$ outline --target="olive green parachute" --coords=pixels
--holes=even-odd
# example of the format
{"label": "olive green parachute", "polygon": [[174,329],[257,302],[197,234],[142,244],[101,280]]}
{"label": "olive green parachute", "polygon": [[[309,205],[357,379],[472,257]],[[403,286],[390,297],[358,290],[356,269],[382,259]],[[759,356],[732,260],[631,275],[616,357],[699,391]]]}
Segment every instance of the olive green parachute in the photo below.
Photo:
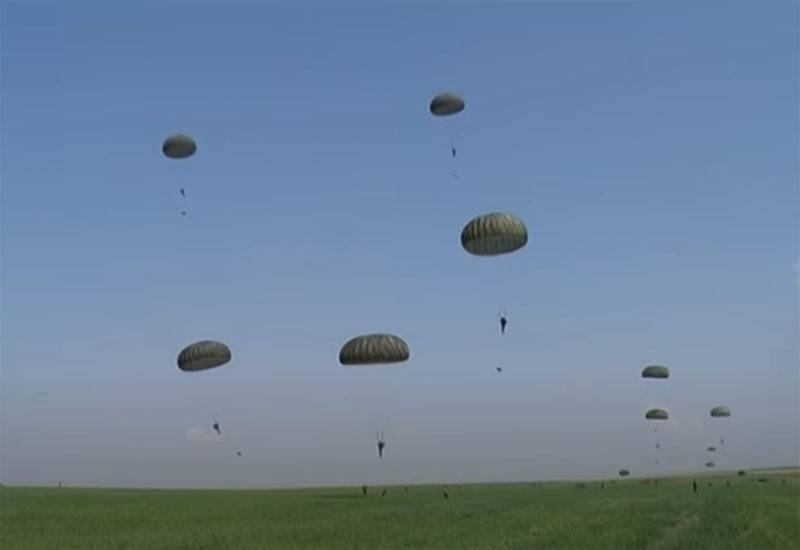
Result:
{"label": "olive green parachute", "polygon": [[649,420],[668,420],[669,416],[667,411],[663,409],[651,409],[646,412],[645,418]]}
{"label": "olive green parachute", "polygon": [[716,464],[712,461],[708,461],[710,462],[706,462],[705,465],[708,468],[713,468],[715,465]]}
{"label": "olive green parachute", "polygon": [[342,365],[363,365],[396,363],[408,360],[410,356],[409,348],[406,342],[400,337],[390,334],[370,334],[355,337],[344,344],[340,351],[339,360]]}
{"label": "olive green parachute", "polygon": [[197,151],[197,145],[193,138],[186,135],[178,134],[167,137],[162,146],[162,153],[169,158],[176,159],[186,158],[192,156]]}
{"label": "olive green parachute", "polygon": [[707,449],[708,452],[716,452],[716,447],[712,446],[709,446]]}
{"label": "olive green parachute", "polygon": [[430,112],[436,116],[447,116],[459,113],[464,109],[465,105],[463,98],[454,93],[447,92],[438,95],[434,97],[430,104]]}
{"label": "olive green parachute", "polygon": [[629,470],[625,469],[621,469],[620,471],[619,469],[619,475],[623,477],[627,476],[630,474]]}
{"label": "olive green parachute", "polygon": [[641,374],[642,378],[666,379],[669,378],[669,370],[666,366],[658,365],[649,365],[643,369]]}
{"label": "olive green parachute", "polygon": [[188,372],[205,370],[221,366],[229,362],[231,358],[231,352],[227,345],[221,342],[204,340],[196,342],[184,348],[180,353],[177,360],[178,367],[182,370]]}
{"label": "olive green parachute", "polygon": [[711,417],[730,417],[731,413],[729,408],[725,406],[718,406],[711,409],[710,414]]}
{"label": "olive green parachute", "polygon": [[474,218],[467,223],[461,232],[461,242],[464,249],[472,254],[480,256],[493,256],[512,252],[525,246],[528,240],[526,225],[516,216],[506,213],[489,213]]}

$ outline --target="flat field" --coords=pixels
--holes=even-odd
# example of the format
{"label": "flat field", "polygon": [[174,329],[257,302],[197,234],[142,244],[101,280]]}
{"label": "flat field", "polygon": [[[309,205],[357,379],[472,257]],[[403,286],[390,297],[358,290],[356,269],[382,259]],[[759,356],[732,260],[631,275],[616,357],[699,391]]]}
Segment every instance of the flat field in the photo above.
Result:
{"label": "flat field", "polygon": [[5,487],[0,490],[0,546],[3,550],[66,549],[208,549],[457,548],[506,548],[623,549],[628,548],[777,549],[800,548],[800,478],[795,470],[697,478],[700,490],[693,494],[690,478],[637,479],[600,482],[448,486],[446,499],[442,486],[370,487],[368,496],[362,496],[360,488],[330,488],[291,490],[168,490],[39,488]]}

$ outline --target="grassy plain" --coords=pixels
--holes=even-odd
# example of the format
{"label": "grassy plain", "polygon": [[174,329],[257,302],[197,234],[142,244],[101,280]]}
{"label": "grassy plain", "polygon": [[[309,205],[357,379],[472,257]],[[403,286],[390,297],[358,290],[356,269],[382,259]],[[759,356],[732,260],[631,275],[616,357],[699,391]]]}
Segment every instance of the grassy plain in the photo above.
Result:
{"label": "grassy plain", "polygon": [[449,486],[447,500],[440,486],[370,487],[368,496],[362,496],[360,488],[329,488],[293,490],[168,490],[37,488],[7,487],[0,489],[0,546],[3,550],[76,549],[193,549],[428,548],[530,548],[777,549],[800,548],[800,479],[796,470],[728,477],[730,486],[719,476],[698,478],[699,492],[692,493],[690,478],[661,479],[658,483],[639,479],[600,482],[526,484]]}

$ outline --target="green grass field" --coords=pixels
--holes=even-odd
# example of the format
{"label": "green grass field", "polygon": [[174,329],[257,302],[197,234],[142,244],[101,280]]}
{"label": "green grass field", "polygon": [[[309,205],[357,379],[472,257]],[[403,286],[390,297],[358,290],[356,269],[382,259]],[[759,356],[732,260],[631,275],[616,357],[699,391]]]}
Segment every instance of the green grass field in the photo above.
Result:
{"label": "green grass field", "polygon": [[366,498],[358,488],[259,491],[75,489],[5,487],[0,490],[0,546],[3,550],[54,549],[206,549],[210,550],[271,548],[614,548],[670,548],[737,549],[800,548],[800,479],[795,471],[731,476],[729,488],[722,477],[698,478],[699,492],[693,495],[689,478],[662,479],[656,484],[636,479],[605,483],[605,490],[595,481],[580,487],[573,483],[450,486],[447,500],[438,486],[387,487],[387,496],[381,496],[382,487],[371,487]]}

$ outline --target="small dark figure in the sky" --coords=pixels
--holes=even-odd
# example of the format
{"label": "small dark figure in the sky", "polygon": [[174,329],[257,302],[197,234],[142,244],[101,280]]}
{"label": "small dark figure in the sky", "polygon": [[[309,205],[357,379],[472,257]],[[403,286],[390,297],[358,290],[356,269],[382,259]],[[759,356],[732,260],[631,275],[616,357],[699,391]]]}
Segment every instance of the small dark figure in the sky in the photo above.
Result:
{"label": "small dark figure in the sky", "polygon": [[221,430],[218,422],[214,422],[214,423],[212,426],[213,429],[220,435],[221,435]]}
{"label": "small dark figure in the sky", "polygon": [[182,216],[186,216],[186,211],[183,211],[181,212]]}
{"label": "small dark figure in the sky", "polygon": [[457,153],[456,148],[453,146],[451,146],[451,153],[452,157],[456,157]]}
{"label": "small dark figure in the sky", "polygon": [[186,196],[185,189],[183,188],[181,188],[180,191],[181,196],[185,198]]}
{"label": "small dark figure in the sky", "polygon": [[504,314],[500,314],[500,324],[501,334],[504,334],[508,323],[508,321]]}
{"label": "small dark figure in the sky", "polygon": [[659,450],[660,448],[660,443],[656,443],[656,449]]}
{"label": "small dark figure in the sky", "polygon": [[386,447],[386,443],[383,439],[383,433],[381,432],[380,434],[376,433],[377,443],[379,458],[382,458],[384,449]]}
{"label": "small dark figure in the sky", "polygon": [[237,451],[237,456],[242,456],[242,451]]}
{"label": "small dark figure in the sky", "polygon": [[696,480],[693,480],[692,485],[693,492],[696,493],[698,488]]}
{"label": "small dark figure in the sky", "polygon": [[502,373],[503,371],[502,367],[496,367],[496,370],[498,373]]}

